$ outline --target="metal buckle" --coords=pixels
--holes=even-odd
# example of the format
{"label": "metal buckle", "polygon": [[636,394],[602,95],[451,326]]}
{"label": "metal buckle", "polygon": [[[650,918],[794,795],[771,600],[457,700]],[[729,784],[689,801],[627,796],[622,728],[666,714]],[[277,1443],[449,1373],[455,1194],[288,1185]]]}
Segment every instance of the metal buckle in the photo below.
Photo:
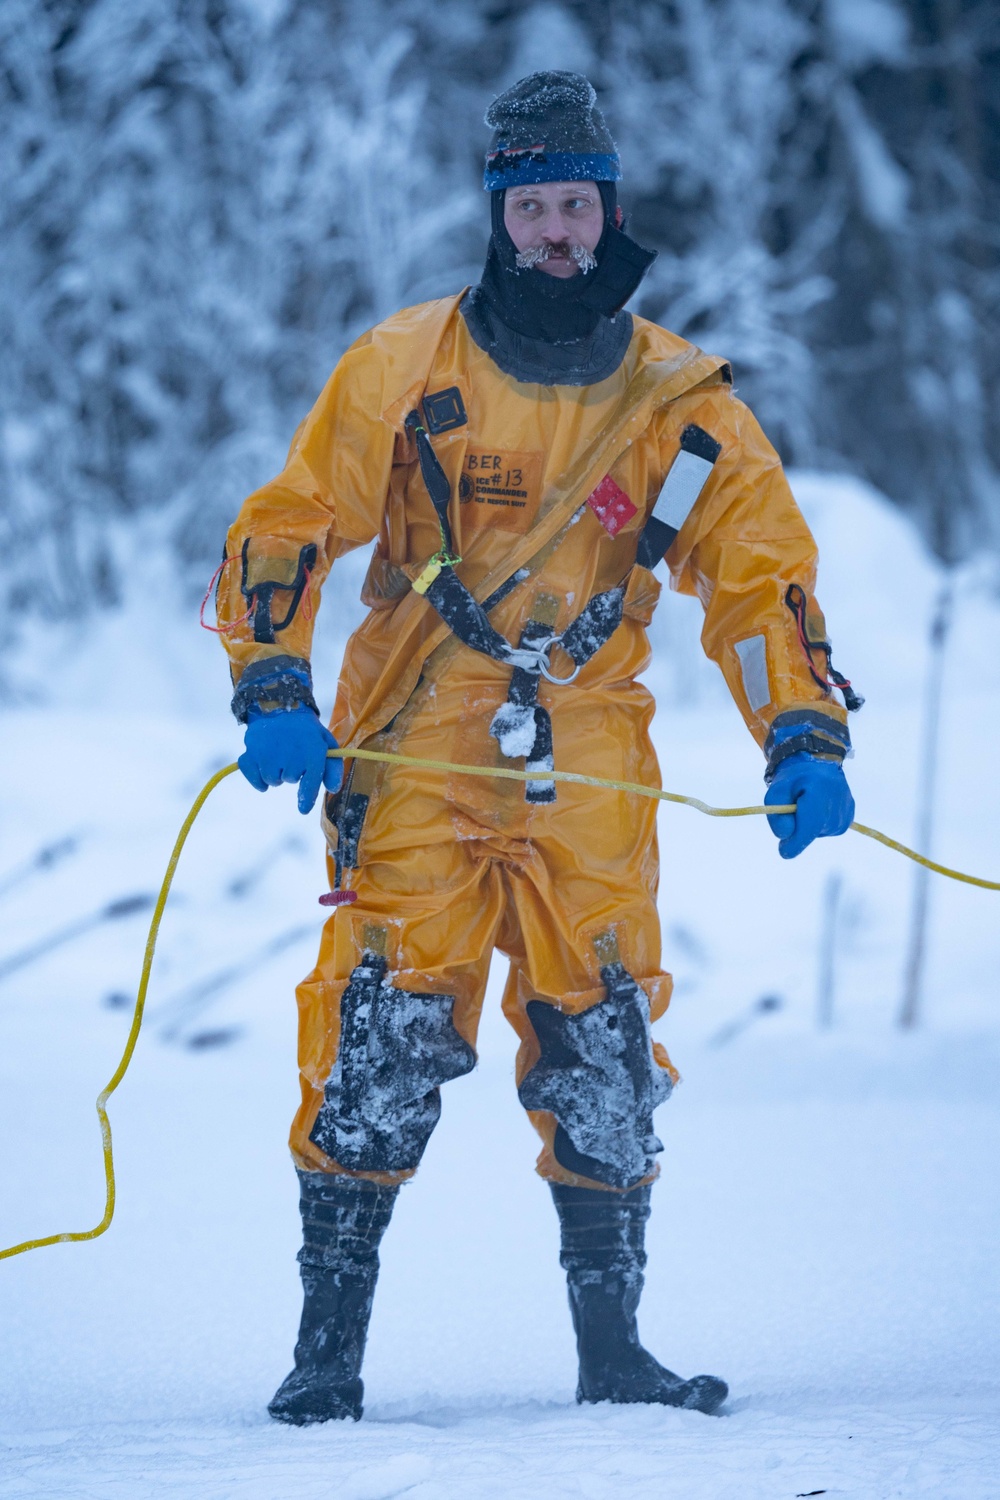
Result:
{"label": "metal buckle", "polygon": [[551,672],[548,662],[548,654],[553,645],[557,645],[562,637],[553,635],[531,646],[511,647],[506,659],[509,665],[533,673],[538,673],[553,685],[565,685],[574,681],[581,670],[581,664],[575,665],[571,673],[565,677],[559,677]]}
{"label": "metal buckle", "polygon": [[581,672],[581,664],[575,664],[572,671],[568,676],[560,677],[553,674],[549,668],[548,661],[548,654],[553,646],[559,644],[561,637],[554,635],[538,644],[538,668],[542,676],[550,683],[556,685],[566,685],[573,682]]}

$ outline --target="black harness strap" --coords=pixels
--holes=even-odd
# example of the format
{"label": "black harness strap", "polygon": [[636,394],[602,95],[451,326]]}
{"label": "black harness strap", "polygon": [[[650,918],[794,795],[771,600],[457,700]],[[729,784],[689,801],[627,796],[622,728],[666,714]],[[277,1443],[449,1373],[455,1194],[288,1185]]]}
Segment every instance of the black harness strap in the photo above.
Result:
{"label": "black harness strap", "polygon": [[407,416],[404,426],[414,436],[423,480],[436,513],[442,537],[442,547],[450,556],[453,552],[453,544],[449,513],[451,487],[447,476],[431,445],[429,437],[418,412],[414,410]]}
{"label": "black harness strap", "polygon": [[463,644],[500,662],[509,662],[514,648],[491,624],[483,607],[456,575],[452,566],[443,566],[424,593],[444,621]]}
{"label": "black harness strap", "polygon": [[[460,559],[454,555],[449,513],[451,485],[416,410],[406,418],[405,428],[414,435],[422,477],[439,522],[442,546],[413,586],[424,594],[454,635],[466,646],[513,668],[509,696],[493,718],[490,730],[507,758],[525,758],[527,770],[554,770],[551,716],[536,700],[541,676],[556,684],[572,682],[582,668],[610,638],[623,619],[624,583],[594,596],[562,635],[556,635],[550,624],[537,619],[528,621],[516,648],[493,627],[487,615],[529,572],[521,568],[481,605],[453,570]],[[555,801],[555,783],[540,780],[526,784],[525,799],[532,804]],[[574,661],[574,671],[567,677],[556,677],[549,666],[549,653],[556,644]]]}
{"label": "black harness strap", "polygon": [[[537,702],[541,672],[514,667],[507,699],[496,712],[490,726],[490,735],[497,740],[504,756],[510,759],[524,758],[526,771],[554,771],[553,739],[551,717],[546,709]],[[537,651],[551,639],[551,621],[534,618],[525,623],[519,643],[526,651]],[[542,779],[525,784],[525,801],[534,804],[552,803],[556,800],[555,782]]]}
{"label": "black harness strap", "polygon": [[622,621],[625,587],[624,583],[594,596],[558,640],[559,647],[569,655],[578,667],[582,667],[610,638]]}
{"label": "black harness strap", "polygon": [[[527,655],[534,648],[513,647],[489,622],[487,611],[497,606],[528,574],[526,569],[519,570],[490,596],[483,606],[454,572],[454,565],[462,559],[454,557],[449,512],[451,485],[415,410],[407,417],[405,427],[414,434],[422,477],[436,513],[442,537],[442,550],[431,562],[442,564],[434,579],[420,589],[462,643],[501,662],[534,670]],[[549,644],[560,643],[580,668],[605,643],[621,621],[624,586],[620,585],[594,597],[561,637],[548,636]]]}
{"label": "black harness strap", "polygon": [[483,603],[483,610],[488,614],[495,608],[522,582],[530,576],[530,569],[526,567],[521,567],[508,577]]}

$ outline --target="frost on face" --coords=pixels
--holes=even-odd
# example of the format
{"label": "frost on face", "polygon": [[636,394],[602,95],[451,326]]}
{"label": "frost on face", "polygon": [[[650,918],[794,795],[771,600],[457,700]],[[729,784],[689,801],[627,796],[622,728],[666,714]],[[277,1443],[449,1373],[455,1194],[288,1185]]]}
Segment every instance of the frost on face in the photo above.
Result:
{"label": "frost on face", "polygon": [[529,1001],[526,1011],[540,1043],[541,1057],[519,1088],[519,1100],[526,1109],[550,1111],[559,1123],[554,1148],[557,1161],[567,1169],[620,1189],[629,1189],[654,1169],[656,1154],[664,1148],[653,1131],[652,1111],[670,1096],[673,1084],[653,1058],[647,996],[619,961],[600,969],[608,996],[581,1015],[567,1015],[548,1002]]}
{"label": "frost on face", "polygon": [[341,1041],[336,1062],[324,1090],[324,1100],[309,1138],[332,1159],[350,1170],[385,1171],[411,1170],[417,1166],[440,1114],[440,1084],[471,1071],[475,1064],[475,1051],[456,1031],[452,1017],[454,996],[439,994],[421,994],[395,988],[386,975],[386,960],[368,951],[352,973],[341,1000]]}

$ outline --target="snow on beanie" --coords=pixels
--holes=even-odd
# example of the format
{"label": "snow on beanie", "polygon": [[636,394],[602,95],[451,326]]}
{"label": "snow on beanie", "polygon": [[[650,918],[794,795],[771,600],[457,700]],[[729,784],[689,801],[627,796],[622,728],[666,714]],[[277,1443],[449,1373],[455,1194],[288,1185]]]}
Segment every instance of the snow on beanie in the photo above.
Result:
{"label": "snow on beanie", "polygon": [[542,71],[523,78],[493,101],[485,115],[485,122],[493,131],[484,173],[484,187],[489,191],[550,181],[579,181],[616,182],[622,177],[617,149],[588,79],[581,74],[565,71]]}

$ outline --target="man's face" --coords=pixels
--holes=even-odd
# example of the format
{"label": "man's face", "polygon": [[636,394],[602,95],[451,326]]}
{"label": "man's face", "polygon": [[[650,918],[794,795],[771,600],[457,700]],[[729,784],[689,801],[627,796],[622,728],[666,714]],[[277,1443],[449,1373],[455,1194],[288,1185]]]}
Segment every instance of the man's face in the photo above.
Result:
{"label": "man's face", "polygon": [[517,263],[520,268],[532,267],[565,280],[596,265],[593,255],[604,229],[604,207],[596,182],[553,182],[507,189],[505,200],[504,223],[518,253]]}

